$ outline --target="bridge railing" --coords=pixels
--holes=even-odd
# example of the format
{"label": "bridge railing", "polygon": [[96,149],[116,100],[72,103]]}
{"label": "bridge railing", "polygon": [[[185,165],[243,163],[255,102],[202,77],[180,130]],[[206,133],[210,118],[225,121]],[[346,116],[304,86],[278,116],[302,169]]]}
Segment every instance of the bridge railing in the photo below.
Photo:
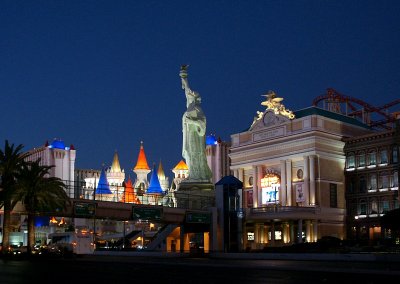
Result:
{"label": "bridge railing", "polygon": [[178,191],[167,190],[161,194],[147,194],[146,192],[135,189],[132,193],[132,188],[127,190],[124,186],[112,185],[97,186],[97,189],[87,186],[85,182],[73,182],[66,180],[63,181],[66,186],[66,192],[70,198],[86,200],[93,200],[115,202],[161,206],[181,208],[184,209],[204,209],[215,206],[215,196],[205,195],[198,193]]}

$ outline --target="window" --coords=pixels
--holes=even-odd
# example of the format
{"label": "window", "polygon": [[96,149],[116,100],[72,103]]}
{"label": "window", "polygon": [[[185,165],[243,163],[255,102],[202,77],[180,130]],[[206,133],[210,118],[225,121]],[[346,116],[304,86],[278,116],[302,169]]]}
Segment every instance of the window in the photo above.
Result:
{"label": "window", "polygon": [[360,215],[366,215],[367,213],[367,204],[364,202],[366,201],[362,201],[360,204]]}
{"label": "window", "polygon": [[370,152],[368,156],[369,156],[369,165],[371,166],[376,165],[376,155],[375,151],[371,152]]}
{"label": "window", "polygon": [[389,176],[387,174],[383,173],[380,177],[379,184],[379,188],[386,189],[388,189],[389,185]]}
{"label": "window", "polygon": [[330,183],[330,207],[333,208],[337,208],[337,184],[334,184]]}
{"label": "window", "polygon": [[380,164],[387,164],[388,162],[387,150],[386,149],[382,149],[380,152]]}
{"label": "window", "polygon": [[398,187],[398,172],[396,171],[394,172],[393,173],[391,187],[395,188]]}
{"label": "window", "polygon": [[380,211],[380,213],[385,213],[389,211],[390,209],[389,205],[389,201],[387,200],[383,200],[382,203],[382,207]]}
{"label": "window", "polygon": [[354,168],[355,166],[355,158],[353,154],[350,154],[348,157],[347,164],[347,168]]}
{"label": "window", "polygon": [[397,163],[398,161],[398,148],[395,144],[395,146],[393,146],[392,151],[392,161],[393,163]]}
{"label": "window", "polygon": [[364,153],[360,153],[358,156],[358,167],[365,167],[365,155]]}
{"label": "window", "polygon": [[361,176],[359,180],[359,192],[366,192],[367,189],[366,180],[364,176]]}
{"label": "window", "polygon": [[356,188],[356,180],[353,176],[348,183],[348,193],[354,193]]}
{"label": "window", "polygon": [[369,189],[372,190],[376,190],[377,188],[377,179],[376,174],[371,174],[370,177],[370,185]]}
{"label": "window", "polygon": [[371,202],[371,209],[370,213],[373,214],[377,214],[378,212],[378,204],[376,200],[377,199],[373,199]]}

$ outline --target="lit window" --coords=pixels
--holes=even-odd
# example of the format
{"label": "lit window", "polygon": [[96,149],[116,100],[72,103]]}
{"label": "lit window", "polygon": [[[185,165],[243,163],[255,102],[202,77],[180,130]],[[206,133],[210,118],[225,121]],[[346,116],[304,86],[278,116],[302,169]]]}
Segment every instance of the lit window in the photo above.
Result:
{"label": "lit window", "polygon": [[382,203],[382,209],[380,213],[383,213],[381,212],[385,213],[389,211],[390,210],[389,205],[389,201],[387,200],[383,200]]}
{"label": "lit window", "polygon": [[380,163],[383,164],[387,164],[388,162],[387,151],[388,150],[384,149],[380,151]]}
{"label": "lit window", "polygon": [[370,189],[375,190],[377,189],[377,179],[376,174],[372,174],[370,177]]}
{"label": "lit window", "polygon": [[376,154],[373,150],[373,152],[370,152],[369,155],[369,165],[376,165]]}
{"label": "lit window", "polygon": [[381,175],[380,178],[380,188],[381,188],[385,189],[389,187],[389,176],[387,175]]}
{"label": "lit window", "polygon": [[247,240],[250,241],[254,241],[254,232],[248,232],[247,235]]}
{"label": "lit window", "polygon": [[358,166],[360,167],[364,167],[365,165],[365,155],[366,154],[362,153],[358,156]]}
{"label": "lit window", "polygon": [[352,154],[348,156],[347,163],[347,168],[354,168],[355,166],[355,159],[354,154],[353,156]]}
{"label": "lit window", "polygon": [[372,200],[371,205],[371,212],[369,213],[373,214],[377,214],[378,212],[378,205],[376,200],[374,200],[376,199]]}
{"label": "lit window", "polygon": [[392,187],[398,187],[398,173],[396,170],[393,174],[392,179]]}
{"label": "lit window", "polygon": [[397,163],[398,161],[398,147],[396,146],[394,146],[392,150],[392,161],[393,163]]}

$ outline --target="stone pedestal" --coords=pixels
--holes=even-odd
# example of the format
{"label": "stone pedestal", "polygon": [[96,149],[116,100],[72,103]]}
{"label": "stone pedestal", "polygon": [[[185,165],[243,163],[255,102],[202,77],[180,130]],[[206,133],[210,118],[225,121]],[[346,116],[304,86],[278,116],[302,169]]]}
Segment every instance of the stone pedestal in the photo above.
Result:
{"label": "stone pedestal", "polygon": [[204,210],[215,206],[215,195],[214,184],[207,182],[198,182],[182,181],[179,186],[179,189],[175,192],[175,196],[177,201],[177,207],[182,208],[191,209]]}

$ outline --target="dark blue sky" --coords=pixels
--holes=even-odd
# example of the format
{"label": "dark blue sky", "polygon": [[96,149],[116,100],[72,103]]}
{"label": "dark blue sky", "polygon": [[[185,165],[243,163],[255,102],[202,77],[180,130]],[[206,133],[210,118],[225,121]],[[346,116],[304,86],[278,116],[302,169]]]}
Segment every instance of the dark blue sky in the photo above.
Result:
{"label": "dark blue sky", "polygon": [[304,0],[220,1],[115,1],[11,1],[5,0],[0,2],[0,80],[1,112],[0,142],[7,139],[12,143],[25,145],[25,151],[58,137],[77,148],[76,168],[100,169],[102,164],[111,164],[115,149],[119,154],[121,165],[129,174],[136,163],[141,139],[143,140],[149,166],[162,160],[166,174],[181,160],[182,136],[181,118],[186,108],[184,95],[178,73],[181,64],[189,64],[189,82],[192,89],[199,92],[202,98],[202,107],[207,119],[207,132],[229,141],[231,135],[249,127],[256,112],[264,110],[261,104],[267,91],[273,90],[284,99],[283,103],[289,110],[298,110],[310,106],[314,98],[325,93],[330,86],[345,95],[355,97],[378,107],[400,97],[400,1]]}

